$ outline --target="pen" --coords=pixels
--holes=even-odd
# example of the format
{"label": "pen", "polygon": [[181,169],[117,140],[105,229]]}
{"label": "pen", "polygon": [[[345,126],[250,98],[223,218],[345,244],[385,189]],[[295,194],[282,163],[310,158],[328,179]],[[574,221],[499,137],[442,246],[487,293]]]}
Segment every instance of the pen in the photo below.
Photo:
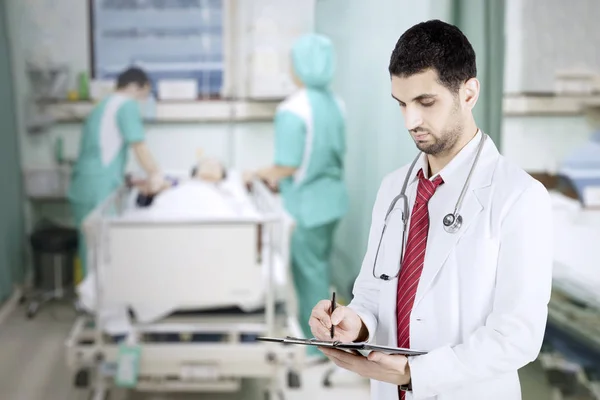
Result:
{"label": "pen", "polygon": [[[335,310],[336,304],[336,294],[334,290],[332,298],[331,311],[331,313],[332,315]],[[331,331],[331,339],[335,338],[334,337],[334,326],[332,322]]]}

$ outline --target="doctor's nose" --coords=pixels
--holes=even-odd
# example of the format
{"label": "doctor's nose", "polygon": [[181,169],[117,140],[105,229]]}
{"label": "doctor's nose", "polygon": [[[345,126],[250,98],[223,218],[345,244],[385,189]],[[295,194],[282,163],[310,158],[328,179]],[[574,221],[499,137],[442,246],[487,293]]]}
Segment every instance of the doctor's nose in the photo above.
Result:
{"label": "doctor's nose", "polygon": [[423,124],[423,120],[420,112],[414,108],[412,109],[407,108],[404,114],[405,124],[407,130],[411,131],[418,128],[419,127]]}

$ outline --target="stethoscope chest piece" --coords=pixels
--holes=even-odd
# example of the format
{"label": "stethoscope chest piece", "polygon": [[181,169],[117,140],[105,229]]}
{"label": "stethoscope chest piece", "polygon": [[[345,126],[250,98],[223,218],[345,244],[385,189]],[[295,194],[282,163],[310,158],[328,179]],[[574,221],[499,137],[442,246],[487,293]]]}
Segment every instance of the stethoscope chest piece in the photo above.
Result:
{"label": "stethoscope chest piece", "polygon": [[455,233],[461,228],[463,220],[462,216],[460,214],[456,215],[452,213],[448,213],[444,218],[443,221],[444,229],[449,233]]}

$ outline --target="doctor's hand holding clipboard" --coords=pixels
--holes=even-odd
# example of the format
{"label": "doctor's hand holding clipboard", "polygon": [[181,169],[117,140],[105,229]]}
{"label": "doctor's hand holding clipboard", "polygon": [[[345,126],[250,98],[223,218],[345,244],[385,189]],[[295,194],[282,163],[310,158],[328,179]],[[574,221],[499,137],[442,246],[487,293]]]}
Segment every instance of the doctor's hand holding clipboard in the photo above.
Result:
{"label": "doctor's hand holding clipboard", "polygon": [[[367,357],[355,353],[329,348],[321,348],[322,352],[338,366],[354,372],[364,377],[401,386],[407,385],[410,381],[410,372],[406,356],[385,354],[375,351],[370,352]],[[313,334],[316,339],[325,341],[332,340],[343,342],[363,342],[367,341],[369,333],[358,314],[350,308],[337,305],[334,300],[322,300],[313,309],[309,322]]]}

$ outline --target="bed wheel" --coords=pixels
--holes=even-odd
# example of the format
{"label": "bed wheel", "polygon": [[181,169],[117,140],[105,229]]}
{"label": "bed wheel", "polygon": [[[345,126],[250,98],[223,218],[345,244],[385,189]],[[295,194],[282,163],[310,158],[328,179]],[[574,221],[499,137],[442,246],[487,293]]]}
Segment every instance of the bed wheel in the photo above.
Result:
{"label": "bed wheel", "polygon": [[301,382],[299,374],[293,371],[289,371],[288,374],[288,387],[291,388],[296,389],[301,387]]}
{"label": "bed wheel", "polygon": [[86,388],[89,386],[90,382],[90,374],[89,370],[85,369],[81,369],[75,374],[74,386],[78,388]]}

